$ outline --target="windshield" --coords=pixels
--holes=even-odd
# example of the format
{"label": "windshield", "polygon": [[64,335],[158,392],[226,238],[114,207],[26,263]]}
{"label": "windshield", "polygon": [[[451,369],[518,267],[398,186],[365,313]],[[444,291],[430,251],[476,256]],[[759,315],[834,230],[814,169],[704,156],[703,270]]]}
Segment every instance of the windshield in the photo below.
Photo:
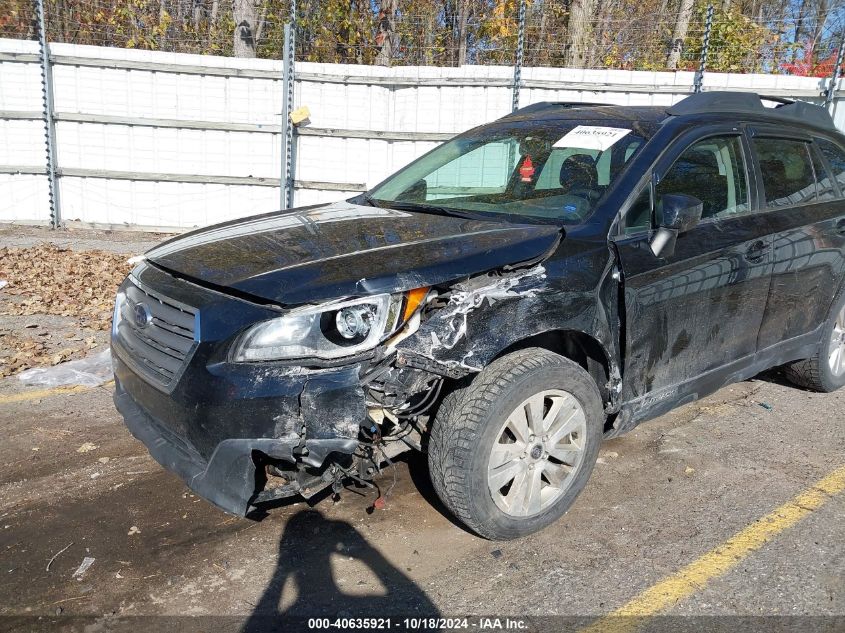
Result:
{"label": "windshield", "polygon": [[482,127],[447,142],[409,165],[368,193],[367,200],[375,205],[463,214],[495,214],[549,219],[569,224],[582,222],[590,215],[599,199],[612,186],[625,165],[647,141],[657,128],[654,123],[615,119],[605,120],[595,122],[564,120],[513,122]]}

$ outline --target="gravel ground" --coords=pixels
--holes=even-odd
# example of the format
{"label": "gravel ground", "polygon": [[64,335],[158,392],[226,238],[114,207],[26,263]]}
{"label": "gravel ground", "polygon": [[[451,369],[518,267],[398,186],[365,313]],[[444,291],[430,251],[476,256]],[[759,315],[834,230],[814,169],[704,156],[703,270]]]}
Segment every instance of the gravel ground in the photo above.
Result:
{"label": "gravel ground", "polygon": [[[190,493],[176,477],[164,471],[130,435],[112,406],[110,386],[13,402],[8,397],[25,391],[14,377],[0,383],[0,558],[0,629],[29,630],[61,624],[63,617],[86,616],[92,631],[108,630],[115,618],[136,616],[134,630],[179,628],[162,616],[216,616],[194,630],[247,630],[265,630],[268,621],[282,626],[296,615],[324,616],[405,614],[455,616],[473,614],[591,617],[605,615],[763,516],[845,462],[844,393],[814,394],[789,386],[777,372],[770,372],[640,426],[628,436],[606,442],[590,483],[571,511],[549,529],[518,541],[494,544],[477,538],[453,522],[433,494],[422,459],[401,460],[395,471],[398,482],[385,510],[369,511],[375,496],[370,491],[346,490],[338,502],[280,504],[259,521],[229,517]],[[726,573],[672,606],[666,614],[689,616],[845,615],[845,497],[841,494]],[[31,236],[0,233],[0,247]],[[96,560],[79,578],[73,576],[86,556]],[[104,249],[101,237],[84,235],[81,241]],[[62,328],[61,322],[39,316],[45,328]],[[560,620],[539,628],[564,629]],[[381,482],[389,485],[395,473],[386,472]]]}

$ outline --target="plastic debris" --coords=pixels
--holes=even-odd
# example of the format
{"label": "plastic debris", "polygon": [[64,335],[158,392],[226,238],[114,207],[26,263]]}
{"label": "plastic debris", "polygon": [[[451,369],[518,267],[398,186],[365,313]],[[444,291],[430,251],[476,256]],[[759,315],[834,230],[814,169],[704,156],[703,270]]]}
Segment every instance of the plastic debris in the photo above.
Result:
{"label": "plastic debris", "polygon": [[81,453],[85,453],[90,452],[95,450],[100,447],[89,442],[84,442],[75,452]]}
{"label": "plastic debris", "polygon": [[64,386],[78,386],[97,387],[112,379],[112,369],[110,351],[106,349],[99,353],[82,359],[66,362],[47,368],[35,368],[26,370],[18,374],[18,378],[26,385],[51,387]]}
{"label": "plastic debris", "polygon": [[687,466],[684,471],[685,474],[690,475],[694,473],[695,471],[695,469],[691,467]]}
{"label": "plastic debris", "polygon": [[93,564],[95,562],[95,558],[91,557],[85,557],[80,565],[74,573],[72,574],[72,578],[76,578],[81,580],[84,575],[87,571]]}
{"label": "plastic debris", "polygon": [[49,561],[46,567],[46,571],[48,571],[49,573],[50,567],[57,557],[71,547],[74,543],[72,542],[67,545],[67,546],[60,550],[55,554],[53,556]]}
{"label": "plastic debris", "polygon": [[763,408],[767,410],[772,410],[773,408],[773,406],[765,402],[759,402],[758,405]]}
{"label": "plastic debris", "polygon": [[0,280],[0,290],[8,285],[8,281],[6,280]]}
{"label": "plastic debris", "polygon": [[127,534],[131,536],[131,535],[138,534],[142,531],[136,526],[131,526]]}

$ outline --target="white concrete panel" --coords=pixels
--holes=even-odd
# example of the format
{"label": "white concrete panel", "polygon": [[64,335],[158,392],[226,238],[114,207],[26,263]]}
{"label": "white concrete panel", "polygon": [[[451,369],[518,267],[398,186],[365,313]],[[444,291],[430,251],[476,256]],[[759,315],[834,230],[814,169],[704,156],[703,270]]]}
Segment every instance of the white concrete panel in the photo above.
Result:
{"label": "white concrete panel", "polygon": [[43,123],[39,120],[5,120],[0,118],[0,165],[21,166],[35,166],[43,168],[46,164],[45,149],[45,135]]}
{"label": "white concrete panel", "polygon": [[189,228],[209,225],[227,220],[275,210],[279,207],[279,190],[271,187],[192,184],[66,177],[61,180],[61,189],[64,219],[93,223],[132,226]]}
{"label": "white concrete panel", "polygon": [[[92,59],[102,66],[57,64],[54,68],[56,109],[59,113],[279,125],[282,106],[281,62],[58,44],[50,46],[54,56]],[[312,126],[324,128],[454,134],[505,115],[512,109],[510,86],[461,85],[461,80],[493,79],[507,84],[513,76],[511,67],[370,67],[351,65],[297,63],[298,74],[330,75],[334,81],[297,81],[294,104],[309,106]],[[59,121],[57,137],[60,167],[161,173],[265,177],[280,177],[280,135]],[[127,225],[192,227],[278,208],[279,191],[271,187],[189,184],[65,177],[61,180],[65,219]],[[622,105],[670,105],[687,95],[695,73],[553,68],[525,68],[523,79],[559,82],[559,87],[521,89],[522,106],[544,100],[612,103]],[[433,142],[346,138],[338,133],[331,136],[301,136],[296,155],[296,179],[373,185],[437,145]],[[3,176],[0,180],[0,220],[48,220],[45,176]],[[40,71],[37,63],[0,62],[0,110],[41,112]],[[44,165],[43,123],[0,118],[0,165]],[[821,94],[825,80],[779,75],[734,75],[707,73],[705,87]],[[296,190],[295,202],[305,204],[348,198],[356,192]],[[0,52],[38,53],[35,42],[0,39]],[[243,76],[174,72],[179,66],[245,70]],[[498,172],[491,157],[478,165],[482,185]],[[116,62],[154,64],[149,69],[116,68]],[[845,129],[845,107],[834,111],[837,126]],[[387,78],[401,80],[398,86],[386,86],[377,82]],[[433,81],[435,85],[415,85],[414,77]],[[248,76],[253,70],[269,74],[265,77]],[[365,81],[344,81],[347,76]]]}
{"label": "white concrete panel", "polygon": [[46,224],[50,223],[49,200],[49,188],[46,176],[28,175],[16,175],[0,174],[0,222],[40,222]]}

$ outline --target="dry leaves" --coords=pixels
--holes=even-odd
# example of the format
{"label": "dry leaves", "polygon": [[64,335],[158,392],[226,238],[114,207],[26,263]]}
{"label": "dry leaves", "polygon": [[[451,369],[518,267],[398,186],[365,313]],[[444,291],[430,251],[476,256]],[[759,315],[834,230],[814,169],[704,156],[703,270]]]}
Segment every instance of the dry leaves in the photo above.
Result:
{"label": "dry leaves", "polygon": [[82,334],[82,330],[109,330],[116,290],[131,268],[126,262],[126,256],[104,251],[74,251],[49,244],[41,244],[30,248],[0,248],[0,278],[8,283],[0,292],[0,316],[54,315],[73,318],[76,323],[75,331],[63,335],[64,343],[48,345],[48,340],[60,337],[58,333],[37,332],[37,324],[26,323],[24,332],[0,331],[0,377],[11,375],[27,368],[61,363],[97,345],[94,337]]}

